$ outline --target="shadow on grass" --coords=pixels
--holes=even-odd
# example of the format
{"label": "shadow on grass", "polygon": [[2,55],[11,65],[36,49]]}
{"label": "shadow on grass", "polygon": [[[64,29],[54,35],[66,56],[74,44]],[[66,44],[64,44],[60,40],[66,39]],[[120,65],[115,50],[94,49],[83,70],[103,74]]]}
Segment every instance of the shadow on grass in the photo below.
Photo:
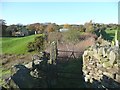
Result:
{"label": "shadow on grass", "polygon": [[[55,88],[85,88],[85,81],[84,81],[82,69],[83,66],[82,63],[83,65],[82,58],[80,57],[75,59],[73,58],[68,58],[64,59],[66,58],[61,58],[61,61],[66,61],[64,62],[60,62],[60,59],[57,65],[57,74],[58,72],[57,76],[58,74],[57,82],[57,86],[56,84]],[[69,60],[66,60],[67,59]]]}
{"label": "shadow on grass", "polygon": [[[115,34],[113,33],[106,33],[106,31],[105,30],[101,30],[101,33],[104,40],[112,41],[114,38]],[[95,31],[96,35],[99,37],[100,36],[100,32],[99,31]]]}

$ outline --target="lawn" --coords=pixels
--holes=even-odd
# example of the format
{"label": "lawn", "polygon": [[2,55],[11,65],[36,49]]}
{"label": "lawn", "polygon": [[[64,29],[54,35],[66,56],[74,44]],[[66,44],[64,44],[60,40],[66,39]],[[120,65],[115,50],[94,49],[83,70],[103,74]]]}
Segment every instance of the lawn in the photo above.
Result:
{"label": "lawn", "polygon": [[2,42],[2,52],[3,54],[7,53],[12,54],[23,54],[28,53],[27,50],[27,46],[28,42],[32,42],[36,36],[39,36],[43,34],[36,34],[38,35],[34,35],[23,37],[13,37],[7,38],[9,37],[5,37],[1,39],[0,38],[0,42]]}

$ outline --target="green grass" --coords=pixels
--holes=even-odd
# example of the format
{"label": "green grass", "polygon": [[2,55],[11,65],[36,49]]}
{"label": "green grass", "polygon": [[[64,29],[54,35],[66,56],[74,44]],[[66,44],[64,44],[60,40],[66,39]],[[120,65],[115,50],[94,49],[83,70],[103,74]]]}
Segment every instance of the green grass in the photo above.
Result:
{"label": "green grass", "polygon": [[[113,30],[107,29],[106,30],[102,30],[101,32],[103,39],[110,41],[113,41],[115,38],[115,31],[117,30]],[[100,33],[97,31],[95,31],[96,35],[99,36],[100,36]]]}
{"label": "green grass", "polygon": [[13,54],[23,54],[28,53],[27,50],[27,46],[28,42],[31,42],[35,40],[33,39],[37,36],[43,35],[41,34],[36,34],[38,35],[34,35],[23,37],[11,37],[9,38],[5,37],[1,39],[0,38],[0,42],[2,42],[2,51],[3,55],[4,53]]}
{"label": "green grass", "polygon": [[102,32],[103,38],[106,40],[113,41],[115,37],[115,31],[117,30],[112,30],[106,29],[106,30]]}
{"label": "green grass", "polygon": [[106,30],[106,33],[109,34],[109,35],[113,40],[115,36],[115,31],[117,30]]}

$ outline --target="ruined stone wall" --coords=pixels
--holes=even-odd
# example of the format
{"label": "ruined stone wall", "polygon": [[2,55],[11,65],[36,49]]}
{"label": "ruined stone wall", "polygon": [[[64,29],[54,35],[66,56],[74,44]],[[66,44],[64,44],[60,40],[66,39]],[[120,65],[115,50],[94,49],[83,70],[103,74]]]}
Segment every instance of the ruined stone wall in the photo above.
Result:
{"label": "ruined stone wall", "polygon": [[108,41],[107,43],[101,44],[102,45],[96,44],[93,46],[92,46],[88,49],[84,51],[83,58],[83,73],[85,81],[86,82],[93,84],[95,85],[92,87],[103,88],[120,88],[120,69],[119,65],[120,59],[120,49],[118,47],[114,46],[112,46]]}

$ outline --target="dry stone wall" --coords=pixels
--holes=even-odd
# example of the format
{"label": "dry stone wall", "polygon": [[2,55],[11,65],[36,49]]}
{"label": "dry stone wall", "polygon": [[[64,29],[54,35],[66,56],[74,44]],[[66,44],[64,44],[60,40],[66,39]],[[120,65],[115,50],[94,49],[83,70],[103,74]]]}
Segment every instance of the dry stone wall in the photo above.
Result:
{"label": "dry stone wall", "polygon": [[86,50],[84,51],[83,58],[83,71],[85,82],[94,83],[94,81],[99,81],[95,83],[95,87],[100,88],[106,88],[104,87],[113,88],[120,88],[120,49],[117,47],[111,44],[110,42],[104,41],[104,42],[100,44],[96,44],[92,46]]}

